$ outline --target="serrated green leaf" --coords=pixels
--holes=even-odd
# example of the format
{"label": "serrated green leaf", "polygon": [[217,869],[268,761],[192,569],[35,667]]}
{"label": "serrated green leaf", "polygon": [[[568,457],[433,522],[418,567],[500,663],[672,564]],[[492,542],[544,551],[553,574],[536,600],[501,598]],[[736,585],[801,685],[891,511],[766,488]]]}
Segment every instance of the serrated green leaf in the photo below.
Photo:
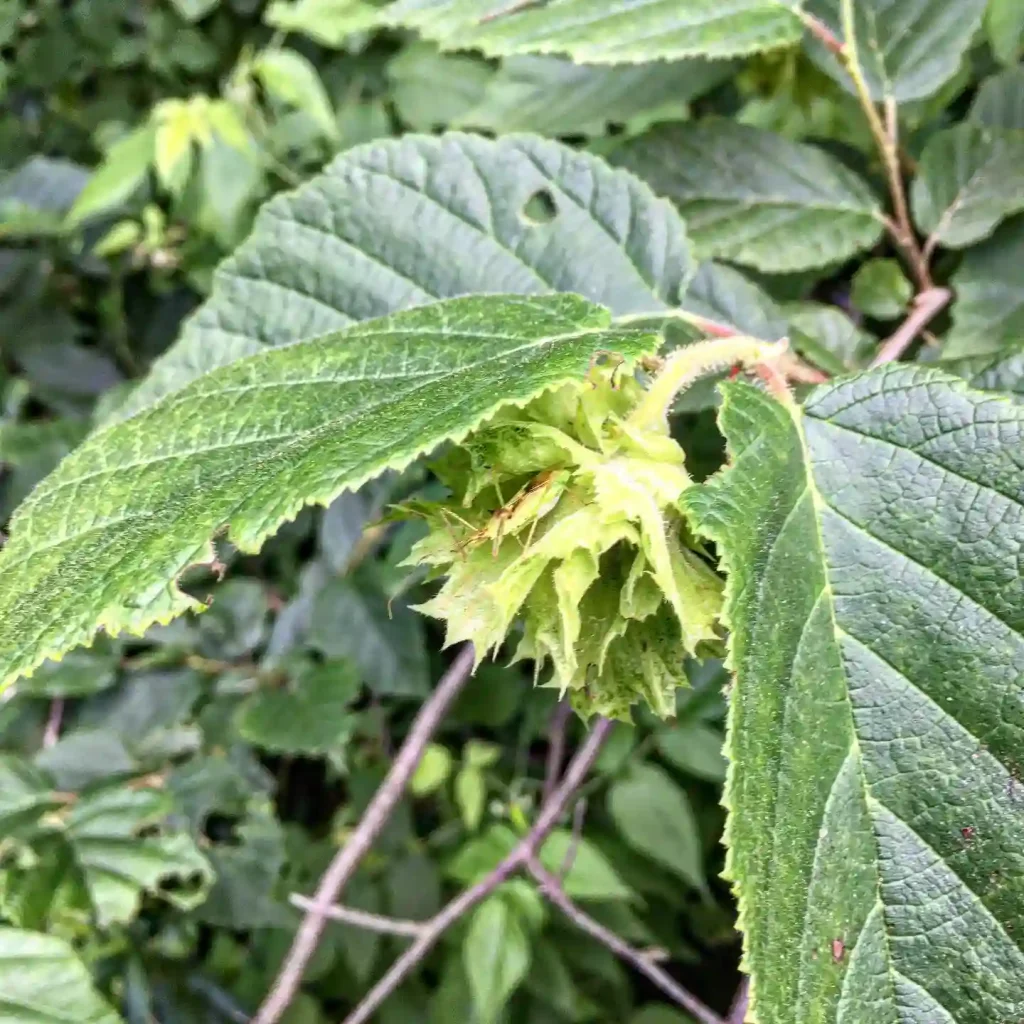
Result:
{"label": "serrated green leaf", "polygon": [[67,1024],[73,1020],[76,1024],[122,1024],[122,1019],[96,992],[89,972],[70,945],[59,938],[8,927],[0,927],[0,1019],[11,1024]]}
{"label": "serrated green leaf", "polygon": [[528,53],[565,53],[578,62],[598,64],[633,63],[698,56],[720,58],[766,50],[798,42],[803,26],[795,11],[799,4],[790,0],[736,0],[724,7],[715,0],[556,0],[541,7],[504,0],[399,0],[387,8],[384,18],[391,25],[412,28],[447,47],[480,50],[492,57]]}
{"label": "serrated green leaf", "polygon": [[971,357],[958,360],[945,360],[938,364],[945,371],[964,378],[976,389],[999,391],[1024,396],[1024,340],[994,355]]}
{"label": "serrated green leaf", "polygon": [[435,46],[425,43],[414,43],[401,51],[387,66],[387,75],[391,88],[391,98],[400,119],[414,131],[430,131],[443,126],[460,124],[464,115],[478,104],[484,95],[487,84],[494,75],[494,69],[485,62],[469,55],[441,53]]}
{"label": "serrated green leaf", "polygon": [[342,749],[354,730],[355,719],[349,709],[359,692],[359,677],[353,666],[345,662],[331,661],[325,663],[306,666],[283,686],[265,688],[247,698],[239,710],[238,729],[243,738],[260,748],[284,753],[314,755]]}
{"label": "serrated green leaf", "polygon": [[789,305],[785,308],[789,319],[789,335],[794,348],[828,373],[836,375],[861,367],[866,357],[878,344],[877,339],[852,321],[848,315],[838,308],[818,303],[808,302]]}
{"label": "serrated green leaf", "polygon": [[441,744],[431,743],[425,748],[409,784],[409,790],[415,796],[420,797],[429,795],[445,784],[451,772],[453,759],[449,749]]}
{"label": "serrated green leaf", "polygon": [[724,61],[691,60],[614,67],[578,64],[562,57],[522,56],[505,59],[497,73],[489,78],[477,103],[457,118],[458,124],[501,133],[528,131],[550,136],[565,135],[603,135],[611,125],[621,125],[633,134],[656,122],[686,119],[689,102],[727,79],[736,69],[735,63]]}
{"label": "serrated green leaf", "polygon": [[540,850],[539,858],[546,869],[562,879],[563,888],[572,898],[599,902],[628,900],[634,895],[601,851],[586,837],[574,836],[569,830],[559,829],[553,831]]}
{"label": "serrated green leaf", "polygon": [[291,2],[284,0],[272,0],[263,15],[264,22],[272,27],[290,32],[298,32],[328,47],[339,48],[349,36],[374,27],[380,21],[380,8],[366,0],[298,0]]}
{"label": "serrated green leaf", "polygon": [[694,887],[702,890],[706,885],[703,867],[702,844],[697,823],[685,792],[661,769],[649,764],[641,764],[633,767],[627,776],[613,785],[608,798],[608,808],[622,839],[636,850],[672,872]]}
{"label": "serrated green leaf", "polygon": [[945,339],[942,356],[949,359],[993,353],[1024,337],[1024,281],[1018,269],[1024,264],[1024,215],[1018,215],[1003,224],[989,239],[968,250],[951,280],[957,299],[952,308],[953,325]]}
{"label": "serrated green leaf", "polygon": [[334,139],[337,134],[337,127],[331,102],[315,67],[306,57],[296,51],[288,49],[268,49],[257,55],[252,64],[253,73],[275,99],[308,115],[327,139]]}
{"label": "serrated green leaf", "polygon": [[122,738],[110,729],[100,728],[80,728],[63,736],[51,746],[40,750],[34,762],[49,773],[58,789],[68,791],[80,791],[97,782],[119,776],[128,776],[138,769],[138,763],[128,750]]}
{"label": "serrated green leaf", "polygon": [[804,270],[841,259],[874,245],[882,231],[882,211],[870,188],[854,173],[818,148],[788,141],[775,134],[724,120],[660,127],[617,150],[614,158],[678,205],[700,255],[725,259],[772,273]]}
{"label": "serrated green leaf", "polygon": [[[981,21],[988,0],[809,0],[806,6],[809,13],[821,19],[840,41],[844,43],[859,66],[870,94],[877,102],[889,99],[902,103],[930,96],[955,74]],[[809,43],[810,52],[821,68],[852,92],[853,86],[849,76],[835,55],[816,39]]]}
{"label": "serrated green leaf", "polygon": [[947,1021],[982,1024],[1022,1014],[1024,888],[1008,880],[1024,877],[1024,824],[1018,806],[1024,672],[1024,592],[1018,566],[1024,529],[1024,409],[932,369],[896,365],[818,388],[801,411],[743,383],[728,385],[720,421],[730,449],[730,467],[684,498],[701,532],[715,540],[728,572],[727,607],[734,686],[730,700],[727,871],[737,887],[756,1017],[761,1023]]}
{"label": "serrated green leaf", "polygon": [[454,784],[454,794],[456,805],[465,828],[470,832],[478,830],[483,817],[486,800],[486,782],[483,774],[477,767],[465,766],[456,776]]}
{"label": "serrated green leaf", "polygon": [[137,631],[199,605],[174,582],[190,564],[213,561],[212,538],[227,527],[233,543],[243,551],[255,551],[276,528],[310,503],[326,504],[339,493],[465,433],[505,403],[526,402],[544,390],[585,375],[596,350],[612,350],[634,358],[656,347],[656,340],[644,332],[611,329],[608,311],[569,295],[544,297],[476,297],[452,300],[373,321],[299,345],[265,351],[211,373],[130,419],[95,432],[23,503],[11,524],[11,538],[0,557],[0,618],[4,631],[0,671],[6,680],[33,669],[40,661],[88,640],[97,629]]}
{"label": "serrated green leaf", "polygon": [[328,583],[317,595],[313,603],[307,639],[311,647],[328,657],[350,661],[361,679],[373,693],[388,696],[424,697],[429,691],[429,675],[422,619],[402,602],[389,602],[385,595],[346,578]]}
{"label": "serrated green leaf", "polygon": [[84,796],[72,807],[67,817],[64,834],[88,892],[99,927],[128,922],[136,915],[143,892],[157,895],[181,909],[190,909],[202,901],[212,880],[210,866],[187,834],[162,830],[159,834],[139,835],[143,829],[154,830],[167,815],[171,805],[165,794],[149,790],[138,790],[122,787],[104,790]]}
{"label": "serrated green leaf", "polygon": [[853,306],[867,316],[882,320],[894,320],[904,313],[913,294],[913,287],[905,275],[899,261],[891,258],[881,258],[865,261],[853,276],[850,299]]}
{"label": "serrated green leaf", "polygon": [[1017,0],[989,0],[985,21],[985,27],[990,46],[997,57],[1003,64],[1014,65],[1024,53],[1024,6]]}
{"label": "serrated green leaf", "polygon": [[113,145],[78,196],[67,216],[68,223],[73,226],[78,225],[89,218],[116,207],[128,199],[144,181],[154,157],[157,126],[154,122],[149,121]]}
{"label": "serrated green leaf", "polygon": [[0,839],[11,836],[24,827],[34,825],[45,812],[59,805],[44,774],[27,762],[11,754],[1,754],[0,759]]}
{"label": "serrated green leaf", "polygon": [[969,121],[995,129],[1024,130],[1024,67],[1018,66],[989,77],[981,83],[969,112]]}
{"label": "serrated green leaf", "polygon": [[965,122],[932,136],[921,155],[918,173],[913,182],[911,193],[914,217],[920,229],[929,235],[928,244],[960,249],[988,237],[1002,220],[1024,208],[1024,133],[1003,131]]}
{"label": "serrated green leaf", "polygon": [[663,729],[657,734],[656,743],[659,753],[676,767],[691,775],[715,782],[724,781],[726,774],[726,761],[722,753],[723,737],[719,731],[699,722],[690,722]]}
{"label": "serrated green leaf", "polygon": [[528,971],[531,957],[530,941],[516,914],[508,902],[499,896],[492,896],[479,906],[471,918],[463,946],[463,963],[477,1017],[481,1024],[495,1024],[501,1011]]}
{"label": "serrated green leaf", "polygon": [[[123,418],[210,369],[258,351],[339,330],[351,323],[443,298],[485,292],[540,294],[559,291],[578,293],[621,314],[674,307],[692,271],[684,226],[667,202],[656,200],[646,185],[624,171],[614,171],[601,160],[551,141],[520,135],[496,141],[449,132],[439,138],[418,136],[360,146],[341,155],[320,175],[294,192],[274,199],[260,213],[252,235],[215,274],[212,297],[187,324],[182,336],[116,414]],[[545,194],[555,206],[555,218],[541,225],[522,216],[531,197]]]}

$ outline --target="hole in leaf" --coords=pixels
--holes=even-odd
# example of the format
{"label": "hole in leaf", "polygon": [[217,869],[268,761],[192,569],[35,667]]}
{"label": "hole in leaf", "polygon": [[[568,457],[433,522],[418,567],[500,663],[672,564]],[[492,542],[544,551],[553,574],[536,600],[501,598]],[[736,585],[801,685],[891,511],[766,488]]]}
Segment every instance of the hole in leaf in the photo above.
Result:
{"label": "hole in leaf", "polygon": [[558,211],[554,196],[548,189],[540,189],[532,194],[524,203],[521,213],[522,218],[532,224],[541,224],[550,223],[557,215]]}

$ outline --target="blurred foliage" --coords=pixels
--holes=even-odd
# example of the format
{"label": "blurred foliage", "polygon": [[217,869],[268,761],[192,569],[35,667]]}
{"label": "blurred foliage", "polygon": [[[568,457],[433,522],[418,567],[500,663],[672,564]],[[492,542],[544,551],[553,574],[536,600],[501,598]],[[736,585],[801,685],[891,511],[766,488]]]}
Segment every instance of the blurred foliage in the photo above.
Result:
{"label": "blurred foliage", "polygon": [[[588,69],[555,57],[487,61],[471,53],[446,54],[401,32],[373,29],[375,10],[366,0],[5,0],[0,10],[0,512],[5,521],[22,498],[140,379],[209,289],[212,268],[246,236],[260,201],[307,178],[337,152],[372,139],[451,126],[549,133],[606,155],[653,123],[718,113],[797,141],[813,138],[851,168],[879,177],[870,138],[851,98],[797,47],[714,67],[683,63]],[[213,605],[205,615],[75,653],[0,697],[0,922],[73,944],[106,999],[128,1023],[245,1021],[267,990],[300,919],[288,895],[309,892],[382,778],[419,704],[446,665],[438,628],[409,610],[429,593],[420,576],[400,565],[424,527],[380,521],[386,506],[431,486],[417,467],[300,516],[255,558],[233,555],[187,582]],[[716,660],[687,668],[694,687],[678,692],[678,718],[665,724],[644,713],[615,731],[587,785],[583,837],[556,830],[542,856],[553,871],[575,850],[565,887],[593,916],[635,945],[654,950],[698,996],[724,1011],[736,989],[739,948],[730,893],[721,881],[723,668]],[[540,797],[555,692],[533,688],[531,669],[499,660],[483,665],[430,747],[408,794],[344,895],[349,906],[415,920],[430,916],[455,889],[480,879],[524,832]],[[457,927],[377,1017],[384,1024],[467,1022],[685,1024],[604,948],[576,932],[526,884],[510,882]],[[713,317],[788,325],[796,347],[830,373],[862,365],[876,341],[867,328],[900,316],[911,295],[894,260],[879,258],[748,280],[727,267],[702,271],[690,295]],[[401,940],[331,923],[287,1021],[308,1024],[340,1019],[401,949]],[[938,96],[907,105],[909,160],[970,96],[994,59],[981,43]],[[705,477],[722,459],[707,392],[695,389],[678,428],[695,474]]]}

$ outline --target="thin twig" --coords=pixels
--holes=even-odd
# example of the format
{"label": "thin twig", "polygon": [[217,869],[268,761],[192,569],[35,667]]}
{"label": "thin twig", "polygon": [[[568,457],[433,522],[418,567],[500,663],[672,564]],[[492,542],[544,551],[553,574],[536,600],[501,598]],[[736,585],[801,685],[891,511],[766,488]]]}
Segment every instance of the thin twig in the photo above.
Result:
{"label": "thin twig", "polygon": [[572,713],[571,705],[565,700],[561,700],[556,706],[550,724],[545,776],[542,797],[545,801],[549,798],[556,785],[562,769],[564,758],[566,730]]}
{"label": "thin twig", "polygon": [[[397,919],[336,904],[328,908],[325,914],[327,918],[378,933],[412,937],[418,937],[423,934],[426,923]],[[299,894],[292,894],[289,901],[292,905],[307,912],[312,912],[315,907],[314,901]]]}
{"label": "thin twig", "polygon": [[886,173],[895,216],[893,220],[882,218],[896,245],[903,251],[921,291],[929,290],[933,285],[928,264],[917,241],[910,218],[899,152],[897,107],[891,98],[886,100],[886,119],[884,123],[872,96],[859,61],[853,0],[841,0],[842,12],[842,28],[845,41],[838,54],[845,69],[850,77],[881,156]]}
{"label": "thin twig", "polygon": [[42,749],[48,749],[55,745],[59,739],[65,705],[64,697],[57,697],[52,700],[47,721],[42,739]]}
{"label": "thin twig", "polygon": [[657,987],[702,1024],[726,1024],[721,1017],[685,989],[648,957],[628,944],[611,931],[589,916],[572,902],[555,876],[545,869],[535,856],[530,856],[525,864],[539,885],[541,892],[578,928],[595,939],[647,977]]}
{"label": "thin twig", "polygon": [[744,977],[737,991],[727,1019],[727,1024],[744,1024],[749,1006],[750,990],[750,977]]}
{"label": "thin twig", "polygon": [[918,294],[914,301],[913,309],[899,328],[883,343],[871,365],[873,367],[898,360],[930,321],[948,305],[952,297],[950,289],[939,287],[934,287]]}
{"label": "thin twig", "polygon": [[841,58],[844,52],[844,45],[841,39],[833,33],[826,24],[814,16],[804,11],[796,11],[798,16],[809,31],[816,38],[832,53]]}
{"label": "thin twig", "polygon": [[475,655],[471,644],[462,649],[429,698],[422,706],[392,766],[357,826],[324,873],[313,897],[310,909],[298,930],[279,974],[251,1024],[274,1024],[287,1008],[299,986],[306,967],[313,955],[325,925],[327,914],[389,818],[416,768],[431,737],[450,706],[472,673]]}
{"label": "thin twig", "polygon": [[526,865],[560,818],[596,759],[613,723],[605,719],[599,719],[572,760],[561,782],[548,800],[544,803],[532,828],[516,847],[489,875],[454,899],[426,924],[422,933],[398,959],[345,1020],[342,1024],[366,1024],[381,1005],[423,959],[450,926],[493,892],[501,884]]}
{"label": "thin twig", "polygon": [[573,811],[573,820],[570,841],[559,869],[558,878],[561,882],[567,877],[573,866],[582,838],[582,832],[586,815],[587,805],[587,799],[582,797],[576,801]]}

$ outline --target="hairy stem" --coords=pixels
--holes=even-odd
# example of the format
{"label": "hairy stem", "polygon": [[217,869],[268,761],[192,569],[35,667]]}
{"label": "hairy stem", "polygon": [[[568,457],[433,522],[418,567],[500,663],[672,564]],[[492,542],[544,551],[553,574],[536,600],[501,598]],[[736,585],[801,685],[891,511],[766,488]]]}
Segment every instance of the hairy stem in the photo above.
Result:
{"label": "hairy stem", "polygon": [[252,1024],[273,1024],[280,1019],[298,989],[304,972],[315,951],[330,910],[398,803],[431,737],[450,706],[472,673],[475,655],[471,645],[465,645],[429,698],[422,706],[391,768],[356,828],[332,861],[322,878],[281,969],[263,1004],[253,1019]]}
{"label": "hairy stem", "polygon": [[676,396],[701,377],[734,364],[750,365],[775,363],[788,349],[788,341],[766,342],[751,337],[737,336],[699,342],[679,348],[671,353],[643,398],[629,417],[629,425],[638,429],[651,429],[667,421],[668,412]]}
{"label": "hairy stem", "polygon": [[562,699],[557,705],[553,714],[549,730],[549,740],[546,763],[545,777],[542,795],[542,799],[546,801],[553,791],[561,774],[565,750],[565,739],[567,727],[572,714],[571,704]]}
{"label": "hairy stem", "polygon": [[641,973],[670,998],[702,1024],[725,1024],[721,1017],[681,986],[647,956],[632,947],[611,931],[589,916],[572,902],[555,876],[545,869],[535,856],[529,856],[526,862],[527,871],[537,880],[541,891],[575,926],[602,944]]}
{"label": "hairy stem", "polygon": [[874,367],[899,359],[932,319],[942,311],[950,302],[952,295],[948,288],[936,287],[919,293],[915,298],[912,310],[903,323],[883,344],[871,364]]}
{"label": "hairy stem", "polygon": [[564,777],[550,797],[542,806],[534,825],[512,852],[485,878],[450,902],[424,926],[422,933],[398,959],[345,1020],[343,1024],[366,1024],[381,1005],[431,950],[444,933],[451,925],[481,902],[506,880],[527,864],[561,817],[596,759],[614,723],[606,719],[599,719],[570,763]]}

